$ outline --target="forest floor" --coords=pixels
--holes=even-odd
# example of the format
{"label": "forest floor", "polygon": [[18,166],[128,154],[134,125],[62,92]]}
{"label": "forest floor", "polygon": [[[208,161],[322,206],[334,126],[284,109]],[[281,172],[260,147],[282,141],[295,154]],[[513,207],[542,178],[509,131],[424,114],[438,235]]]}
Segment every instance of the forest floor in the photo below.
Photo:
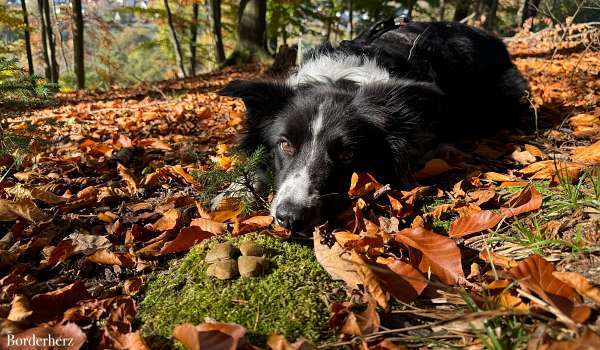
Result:
{"label": "forest floor", "polygon": [[[51,336],[73,338],[73,348],[141,349],[174,346],[170,331],[186,348],[251,348],[247,340],[276,349],[310,349],[307,341],[288,344],[303,335],[322,347],[354,347],[364,349],[398,349],[418,346],[505,349],[519,348],[574,349],[583,344],[599,349],[600,263],[600,53],[587,50],[574,54],[516,58],[516,64],[531,83],[536,132],[529,134],[511,130],[496,137],[450,146],[418,173],[419,186],[405,192],[390,188],[364,173],[347,180],[354,206],[344,223],[318,228],[314,237],[315,261],[311,244],[283,240],[287,234],[262,211],[247,212],[233,206],[212,213],[197,201],[205,186],[195,174],[216,168],[233,169],[240,160],[231,150],[242,128],[243,103],[214,93],[229,80],[259,78],[264,67],[256,66],[233,68],[183,81],[173,81],[110,91],[62,95],[57,106],[28,113],[10,120],[8,129],[16,133],[35,135],[37,152],[14,167],[11,159],[1,160],[4,168],[0,182],[0,316],[2,320],[2,349],[7,346],[9,332],[22,338]],[[245,299],[227,300],[234,308],[252,303],[254,289],[275,295],[279,276],[291,276],[299,270],[311,277],[295,277],[312,291],[331,288],[324,306],[292,294],[299,308],[323,309],[324,315],[308,315],[307,334],[259,316],[203,313],[173,318],[158,339],[146,322],[159,322],[147,309],[148,299],[176,298],[156,315],[165,320],[171,313],[184,315],[190,299],[177,299],[177,294],[193,289],[188,283],[206,283],[216,304],[228,288],[245,288]],[[248,235],[281,253],[271,274],[248,283],[215,281],[186,271],[203,268],[204,243],[185,254],[198,243]],[[203,323],[206,317],[227,323],[239,319],[243,326],[221,323]],[[285,270],[286,258],[301,268]],[[161,295],[160,284],[170,285],[165,296]],[[348,286],[330,280],[325,270]],[[286,317],[298,311],[285,309]],[[136,315],[141,305],[145,316]],[[262,322],[274,328],[262,329]]]}

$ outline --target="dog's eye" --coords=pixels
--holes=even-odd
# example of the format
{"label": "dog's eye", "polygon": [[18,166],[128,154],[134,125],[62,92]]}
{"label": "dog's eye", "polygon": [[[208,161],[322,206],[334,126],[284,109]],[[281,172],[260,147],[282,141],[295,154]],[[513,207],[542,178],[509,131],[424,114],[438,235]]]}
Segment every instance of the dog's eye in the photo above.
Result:
{"label": "dog's eye", "polygon": [[279,144],[279,146],[283,153],[289,156],[290,156],[294,155],[295,151],[295,148],[287,141],[281,141]]}
{"label": "dog's eye", "polygon": [[354,156],[354,154],[352,151],[348,150],[344,151],[342,151],[338,156],[339,160],[346,162],[351,161]]}

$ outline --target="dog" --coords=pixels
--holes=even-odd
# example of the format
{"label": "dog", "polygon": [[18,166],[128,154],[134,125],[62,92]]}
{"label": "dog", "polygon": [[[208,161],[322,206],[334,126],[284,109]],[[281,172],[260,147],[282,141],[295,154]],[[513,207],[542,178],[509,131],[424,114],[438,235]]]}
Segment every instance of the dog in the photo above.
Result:
{"label": "dog", "polygon": [[276,193],[271,204],[271,214],[279,225],[299,234],[309,234],[315,226],[324,222],[344,209],[350,177],[353,172],[369,172],[382,182],[401,187],[412,182],[412,173],[423,165],[437,145],[466,137],[477,137],[517,123],[529,113],[529,85],[514,65],[503,42],[491,33],[459,23],[441,22],[400,24],[383,20],[353,40],[342,42],[337,48],[325,43],[307,54],[303,63],[284,80],[233,81],[220,91],[220,95],[241,98],[246,106],[245,132],[240,146],[248,152],[264,145],[269,155],[267,171],[272,171]]}

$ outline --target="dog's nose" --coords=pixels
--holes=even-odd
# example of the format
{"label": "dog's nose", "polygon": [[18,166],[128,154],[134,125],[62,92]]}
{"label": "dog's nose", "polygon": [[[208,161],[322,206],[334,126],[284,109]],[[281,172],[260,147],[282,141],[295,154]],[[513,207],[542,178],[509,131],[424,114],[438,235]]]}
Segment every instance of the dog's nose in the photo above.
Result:
{"label": "dog's nose", "polygon": [[310,208],[289,202],[283,202],[276,207],[275,217],[279,225],[292,231],[300,232],[306,229],[310,219],[311,212]]}

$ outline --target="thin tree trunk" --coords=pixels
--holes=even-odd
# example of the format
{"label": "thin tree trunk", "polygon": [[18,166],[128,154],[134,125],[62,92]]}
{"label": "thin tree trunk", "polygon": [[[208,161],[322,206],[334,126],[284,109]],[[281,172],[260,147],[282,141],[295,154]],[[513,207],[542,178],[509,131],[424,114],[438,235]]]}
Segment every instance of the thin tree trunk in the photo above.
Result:
{"label": "thin tree trunk", "polygon": [[26,4],[26,0],[21,0],[22,9],[23,13],[24,29],[24,36],[26,52],[28,64],[28,71],[29,75],[34,75],[34,70],[32,52],[31,46],[30,31],[29,25],[28,12]]}
{"label": "thin tree trunk", "polygon": [[170,35],[172,43],[174,48],[176,60],[176,64],[178,69],[178,77],[182,78],[186,77],[185,69],[184,69],[182,52],[180,43],[176,33],[173,21],[172,14],[170,9],[168,0],[164,0],[163,3],[164,3]]}
{"label": "thin tree trunk", "polygon": [[84,26],[81,0],[73,0],[73,25],[72,29],[73,33],[73,40],[74,62],[75,72],[77,80],[77,89],[85,89],[85,79],[84,56]]}
{"label": "thin tree trunk", "polygon": [[496,19],[497,11],[499,3],[499,0],[492,0],[490,6],[490,7],[485,20],[483,24],[483,27],[489,30],[491,30],[495,29],[496,25]]}
{"label": "thin tree trunk", "polygon": [[206,0],[207,9],[210,14],[212,30],[213,41],[215,50],[215,56],[216,62],[220,65],[224,63],[226,58],[224,48],[221,29],[222,25],[221,16],[221,0]]}
{"label": "thin tree trunk", "polygon": [[49,0],[43,0],[43,6],[44,18],[46,22],[46,38],[47,38],[50,55],[51,76],[51,80],[53,83],[57,83],[59,78],[59,68],[58,63],[56,59],[56,50],[54,37],[53,32],[52,21],[50,15],[50,11]]}
{"label": "thin tree trunk", "polygon": [[56,11],[56,5],[55,0],[52,0],[52,12],[54,16],[54,22],[56,23],[58,31],[58,36],[57,34],[58,42],[60,47],[61,53],[66,70],[70,73],[71,69],[65,53],[64,46],[62,38],[61,31],[60,27],[58,26],[59,20],[58,15]]}
{"label": "thin tree trunk", "polygon": [[469,13],[471,4],[471,0],[456,0],[456,6],[453,18],[453,21],[460,21],[469,16]]}
{"label": "thin tree trunk", "polygon": [[52,70],[48,52],[48,48],[46,31],[46,27],[44,17],[44,3],[43,5],[44,0],[38,0],[38,8],[40,20],[40,26],[41,30],[40,30],[42,46],[42,51],[45,65],[44,74],[47,81],[51,81],[52,76],[51,72]]}
{"label": "thin tree trunk", "polygon": [[444,0],[440,0],[439,18],[440,21],[443,21],[445,16],[446,5],[446,1]]}
{"label": "thin tree trunk", "polygon": [[522,27],[526,21],[530,18],[536,17],[537,15],[539,5],[541,1],[539,0],[524,0],[524,2],[518,13],[518,27]]}
{"label": "thin tree trunk", "polygon": [[416,0],[409,0],[408,7],[407,15],[408,19],[412,19],[412,15],[416,2]]}
{"label": "thin tree trunk", "polygon": [[195,2],[192,5],[192,20],[190,30],[190,73],[189,71],[190,76],[196,76],[196,51],[198,27],[199,4]]}
{"label": "thin tree trunk", "polygon": [[353,36],[353,0],[349,0],[349,36],[351,40]]}
{"label": "thin tree trunk", "polygon": [[238,40],[236,48],[231,57],[227,60],[227,64],[255,61],[267,55],[266,46],[266,0],[241,0],[238,16]]}

